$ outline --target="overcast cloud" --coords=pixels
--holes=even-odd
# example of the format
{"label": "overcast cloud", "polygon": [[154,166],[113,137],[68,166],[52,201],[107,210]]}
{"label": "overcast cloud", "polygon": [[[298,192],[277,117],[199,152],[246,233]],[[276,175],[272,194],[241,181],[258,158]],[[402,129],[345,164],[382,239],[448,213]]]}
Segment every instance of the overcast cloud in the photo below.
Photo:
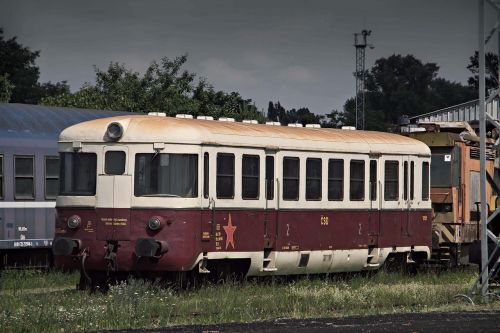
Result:
{"label": "overcast cloud", "polygon": [[[369,41],[375,45],[375,49],[367,51],[367,67],[371,66],[376,59],[394,54],[412,54],[426,62],[436,62],[440,67],[440,76],[453,81],[466,82],[469,73],[466,69],[468,58],[477,48],[477,0],[433,0],[412,1],[390,0],[318,1],[295,0],[209,1],[128,1],[16,0],[10,1],[0,0],[0,23],[7,37],[17,36],[20,43],[42,52],[38,61],[42,81],[56,81],[67,80],[74,91],[87,81],[94,82],[93,64],[104,70],[111,61],[123,62],[130,68],[143,72],[152,60],[189,53],[187,69],[205,78],[217,88],[228,92],[237,91],[246,98],[252,98],[259,108],[267,109],[269,100],[279,101],[287,108],[309,107],[312,112],[325,113],[333,109],[341,109],[346,99],[354,95],[355,83],[352,73],[355,65],[353,34],[367,28],[373,31]],[[493,25],[493,19],[491,14],[487,21]]]}

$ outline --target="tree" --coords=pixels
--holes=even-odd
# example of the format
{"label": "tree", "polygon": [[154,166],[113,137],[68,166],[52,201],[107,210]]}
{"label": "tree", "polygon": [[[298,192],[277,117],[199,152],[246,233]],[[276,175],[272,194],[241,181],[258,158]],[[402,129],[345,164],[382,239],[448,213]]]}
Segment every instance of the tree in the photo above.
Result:
{"label": "tree", "polygon": [[194,116],[205,115],[216,117],[232,117],[237,120],[250,119],[264,120],[253,103],[251,99],[245,99],[236,92],[226,93],[221,91],[217,91],[203,78],[196,83],[196,74],[181,69],[187,60],[187,54],[172,59],[165,57],[159,62],[153,61],[143,75],[126,68],[124,64],[111,63],[105,71],[95,68],[96,75],[95,84],[87,83],[78,91],[74,93],[67,92],[43,99],[42,103],[46,105],[140,112],[164,112],[171,116],[181,113],[190,114]]}
{"label": "tree", "polygon": [[15,37],[5,40],[3,34],[3,29],[0,27],[0,73],[1,81],[0,86],[2,97],[2,101],[7,102],[36,104],[44,97],[65,92],[69,92],[69,87],[65,81],[54,84],[50,82],[41,84],[38,82],[40,74],[39,69],[35,64],[35,60],[40,56],[40,51],[33,51],[17,42],[17,38]]}
{"label": "tree", "polygon": [[[485,73],[486,75],[485,80],[486,92],[487,92],[493,89],[497,89],[499,85],[498,68],[499,64],[498,55],[489,52],[485,54]],[[479,88],[478,82],[479,68],[479,58],[478,51],[475,51],[474,55],[469,58],[469,64],[466,68],[474,75],[468,78],[468,82],[469,86],[473,88],[477,92]]]}
{"label": "tree", "polygon": [[[398,123],[399,118],[403,115],[413,116],[433,111],[438,109],[468,101],[474,98],[473,90],[469,87],[437,77],[439,68],[436,63],[424,63],[410,55],[403,56],[399,55],[394,55],[376,60],[375,65],[366,73],[365,96],[365,129],[376,130],[387,130],[392,126]],[[344,104],[344,109],[346,124],[353,126],[355,122],[355,99],[351,98]]]}
{"label": "tree", "polygon": [[311,112],[308,108],[303,107],[298,109],[293,108],[287,111],[283,106],[281,106],[280,102],[274,103],[270,101],[268,106],[268,110],[267,117],[270,121],[279,121],[282,125],[286,125],[295,123],[299,123],[304,126],[307,124],[316,124],[320,122],[320,117]]}
{"label": "tree", "polygon": [[8,76],[9,75],[5,74],[4,75],[0,75],[0,102],[4,103],[9,101],[11,97],[12,91],[14,87],[14,85],[8,80]]}

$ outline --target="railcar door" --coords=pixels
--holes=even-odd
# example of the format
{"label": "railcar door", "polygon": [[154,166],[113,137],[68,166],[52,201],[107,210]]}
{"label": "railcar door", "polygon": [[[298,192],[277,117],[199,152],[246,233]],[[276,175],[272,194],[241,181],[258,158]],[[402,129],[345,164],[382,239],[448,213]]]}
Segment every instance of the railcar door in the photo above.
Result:
{"label": "railcar door", "polygon": [[403,193],[404,215],[402,221],[402,236],[405,237],[411,238],[413,234],[412,227],[413,221],[415,218],[415,210],[413,206],[415,189],[415,158],[410,156],[403,158]]}
{"label": "railcar door", "polygon": [[202,212],[201,217],[201,235],[200,235],[204,250],[208,251],[215,237],[215,223],[214,225],[216,206],[214,191],[216,175],[215,174],[215,163],[216,153],[209,147],[202,147],[201,153],[202,159],[202,173],[201,177],[202,181],[202,193],[201,208]]}
{"label": "railcar door", "polygon": [[277,194],[278,187],[276,175],[276,150],[266,150],[265,155],[265,168],[264,166],[265,174],[265,193],[264,232],[264,248],[271,248],[275,245],[277,234],[277,219],[278,215],[277,204],[278,199]]}
{"label": "railcar door", "polygon": [[370,203],[369,226],[369,246],[378,246],[378,238],[380,234],[381,206],[381,190],[379,178],[379,162],[378,158],[371,158],[369,166],[369,197]]}
{"label": "railcar door", "polygon": [[128,240],[130,236],[130,208],[132,184],[132,179],[128,165],[128,151],[126,147],[120,146],[104,146],[101,162],[98,171],[96,191],[96,213],[98,217],[97,234],[99,240]]}

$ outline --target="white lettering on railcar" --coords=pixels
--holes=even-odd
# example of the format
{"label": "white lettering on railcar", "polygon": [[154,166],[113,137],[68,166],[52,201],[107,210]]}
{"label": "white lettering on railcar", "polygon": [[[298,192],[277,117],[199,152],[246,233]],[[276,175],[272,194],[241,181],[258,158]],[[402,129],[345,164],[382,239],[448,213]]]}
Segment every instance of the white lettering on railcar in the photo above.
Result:
{"label": "white lettering on railcar", "polygon": [[33,246],[33,242],[29,241],[15,241],[13,244],[14,247],[31,247]]}

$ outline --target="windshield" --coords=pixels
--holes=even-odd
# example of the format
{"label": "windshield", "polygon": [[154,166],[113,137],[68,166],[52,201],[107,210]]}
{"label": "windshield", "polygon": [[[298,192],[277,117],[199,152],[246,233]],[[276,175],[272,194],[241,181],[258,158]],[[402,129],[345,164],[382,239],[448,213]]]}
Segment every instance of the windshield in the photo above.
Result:
{"label": "windshield", "polygon": [[92,196],[96,194],[96,154],[92,153],[60,153],[60,195],[73,196]]}
{"label": "windshield", "polygon": [[194,154],[152,154],[136,154],[135,165],[134,196],[141,196],[176,197],[191,198],[198,196],[198,155]]}

